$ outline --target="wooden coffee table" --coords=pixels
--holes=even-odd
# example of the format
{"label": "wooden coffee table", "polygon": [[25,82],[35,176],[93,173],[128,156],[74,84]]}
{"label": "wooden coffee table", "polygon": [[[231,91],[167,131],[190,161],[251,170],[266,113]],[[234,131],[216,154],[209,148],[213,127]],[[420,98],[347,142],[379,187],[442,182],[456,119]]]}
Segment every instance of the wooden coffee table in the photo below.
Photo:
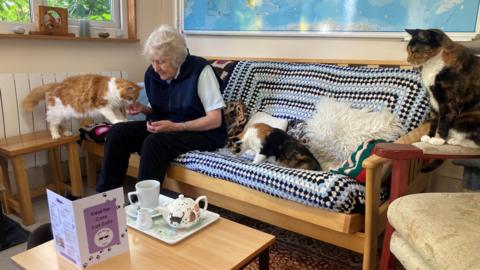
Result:
{"label": "wooden coffee table", "polygon": [[[95,265],[89,266],[88,269],[136,269],[140,270],[151,269],[241,269],[257,257],[259,257],[260,269],[268,269],[269,253],[269,247],[275,242],[275,236],[245,226],[225,219],[221,218],[219,220],[186,239],[175,245],[169,245],[148,236],[129,227],[129,245],[130,251],[114,257]],[[46,243],[16,255],[11,258],[21,269],[41,270],[72,269],[79,270],[76,266],[56,253],[53,240]]]}

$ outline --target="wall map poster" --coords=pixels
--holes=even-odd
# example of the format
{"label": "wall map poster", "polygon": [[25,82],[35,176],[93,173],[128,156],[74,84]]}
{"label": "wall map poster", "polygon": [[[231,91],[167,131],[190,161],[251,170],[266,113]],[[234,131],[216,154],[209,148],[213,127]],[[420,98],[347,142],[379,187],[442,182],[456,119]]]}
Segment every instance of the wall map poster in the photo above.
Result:
{"label": "wall map poster", "polygon": [[238,1],[222,0],[182,0],[180,7],[184,30],[188,33],[202,33],[235,34],[250,33],[267,34],[271,33],[298,34],[342,34],[376,33],[380,35],[390,33],[394,36],[400,34],[404,35],[404,28],[438,28],[448,32],[462,33],[467,34],[476,33],[479,4],[480,0],[361,0],[242,0]]}

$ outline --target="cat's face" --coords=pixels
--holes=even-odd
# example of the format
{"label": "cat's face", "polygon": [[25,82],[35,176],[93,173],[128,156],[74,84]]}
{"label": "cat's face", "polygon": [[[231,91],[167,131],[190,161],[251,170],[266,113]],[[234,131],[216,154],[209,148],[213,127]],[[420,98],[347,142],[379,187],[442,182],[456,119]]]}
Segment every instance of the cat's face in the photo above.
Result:
{"label": "cat's face", "polygon": [[442,40],[445,34],[439,30],[433,29],[429,29],[425,30],[421,29],[406,29],[405,31],[411,35],[412,37],[407,46],[408,57],[407,60],[410,63],[415,66],[420,66],[430,59],[435,56],[441,51],[442,45]]}
{"label": "cat's face", "polygon": [[142,88],[135,83],[132,82],[127,80],[121,79],[117,79],[115,82],[120,93],[120,97],[128,103],[126,104],[131,104],[135,102],[137,99],[139,95],[139,93]]}

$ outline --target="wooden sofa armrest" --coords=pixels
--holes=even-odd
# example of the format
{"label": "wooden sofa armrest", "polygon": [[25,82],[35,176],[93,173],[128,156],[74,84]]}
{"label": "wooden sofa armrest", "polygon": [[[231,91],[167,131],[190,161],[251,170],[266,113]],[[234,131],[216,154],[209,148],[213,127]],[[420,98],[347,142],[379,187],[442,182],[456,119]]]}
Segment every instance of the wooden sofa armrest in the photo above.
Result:
{"label": "wooden sofa armrest", "polygon": [[[408,189],[411,160],[418,159],[465,159],[480,158],[480,149],[472,149],[449,145],[435,146],[425,143],[418,142],[413,144],[385,143],[376,144],[374,151],[374,155],[384,158],[390,159],[392,163],[392,167],[391,186],[389,200],[390,202],[406,194]],[[382,251],[380,269],[387,269],[392,260],[390,250],[390,241],[393,229],[387,220],[386,224]]]}
{"label": "wooden sofa armrest", "polygon": [[445,145],[437,146],[426,143],[418,142],[420,143],[408,144],[386,143],[380,143],[375,146],[374,153],[377,156],[389,159],[392,161],[392,174],[390,200],[391,201],[406,194],[408,184],[409,164],[411,159],[476,159],[480,158],[480,149],[468,148],[451,145]]}
{"label": "wooden sofa armrest", "polygon": [[448,144],[437,146],[422,142],[416,142],[418,143],[411,144],[383,143],[377,144],[374,150],[375,155],[393,160],[402,160],[407,159],[407,160],[419,158],[420,159],[476,159],[480,158],[480,149],[470,148],[452,145],[446,145]]}

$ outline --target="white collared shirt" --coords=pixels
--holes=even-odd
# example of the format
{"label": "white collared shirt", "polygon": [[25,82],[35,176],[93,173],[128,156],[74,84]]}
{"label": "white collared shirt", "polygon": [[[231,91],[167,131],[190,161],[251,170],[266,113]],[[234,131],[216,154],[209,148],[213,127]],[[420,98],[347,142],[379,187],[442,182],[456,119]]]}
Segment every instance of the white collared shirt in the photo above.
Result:
{"label": "white collared shirt", "polygon": [[225,103],[222,96],[219,83],[215,75],[213,68],[209,65],[206,65],[202,71],[199,77],[197,85],[198,93],[200,99],[203,105],[205,112],[211,111],[225,107]]}
{"label": "white collared shirt", "polygon": [[[200,99],[203,105],[205,112],[211,111],[225,107],[225,103],[221,94],[220,87],[212,67],[208,65],[203,68],[197,83],[197,92]],[[174,78],[176,79],[180,72],[180,68],[179,68]],[[166,81],[170,84],[171,79]]]}

